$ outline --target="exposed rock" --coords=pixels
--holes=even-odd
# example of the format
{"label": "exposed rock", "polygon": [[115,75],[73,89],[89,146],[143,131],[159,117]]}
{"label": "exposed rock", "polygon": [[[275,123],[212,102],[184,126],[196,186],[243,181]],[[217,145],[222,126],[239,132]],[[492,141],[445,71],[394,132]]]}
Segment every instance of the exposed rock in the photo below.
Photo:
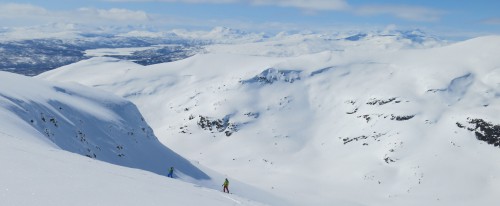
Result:
{"label": "exposed rock", "polygon": [[487,142],[489,144],[496,146],[500,146],[500,125],[496,125],[490,122],[488,122],[482,119],[477,119],[467,118],[467,122],[469,125],[465,125],[461,123],[457,122],[456,124],[459,128],[463,128],[475,133],[476,138],[481,141]]}
{"label": "exposed rock", "polygon": [[[374,98],[370,99],[370,101],[365,104],[372,105],[377,105],[375,104],[382,105],[387,104],[392,102],[396,100],[396,98],[394,97],[386,100],[382,99],[376,99]],[[394,103],[398,103],[401,101],[397,101]]]}
{"label": "exposed rock", "polygon": [[[398,115],[390,114],[392,115],[376,114],[367,114],[363,115],[360,115],[356,117],[365,119],[368,124],[372,119],[374,117],[382,118],[386,119],[389,118],[390,120],[399,121],[404,121],[409,120],[416,116],[417,115]],[[356,112],[355,110],[354,112]],[[350,114],[349,112],[348,114]]]}
{"label": "exposed rock", "polygon": [[387,134],[388,133],[381,133],[373,132],[373,134],[368,136],[367,135],[363,135],[356,137],[344,137],[346,138],[339,137],[340,140],[341,138],[344,144],[346,144],[355,141],[366,140],[364,139],[372,138],[377,141],[380,141],[380,137],[381,137]]}
{"label": "exposed rock", "polygon": [[256,119],[260,116],[260,113],[256,112],[255,113],[254,112],[250,112],[243,114],[249,117],[252,117]]}
{"label": "exposed rock", "polygon": [[256,83],[265,84],[272,84],[276,82],[284,82],[293,83],[293,82],[301,79],[300,75],[302,71],[298,70],[280,70],[272,68],[270,68],[263,71],[263,72],[256,76],[250,79],[241,81],[242,84],[252,84]]}
{"label": "exposed rock", "polygon": [[198,126],[203,129],[215,132],[224,132],[226,136],[231,136],[233,133],[238,131],[237,125],[233,123],[229,122],[229,116],[227,116],[221,119],[214,119],[200,115],[199,117]]}
{"label": "exposed rock", "polygon": [[[355,108],[353,111],[347,112],[345,113],[348,114],[353,114],[357,112],[359,108]],[[368,121],[368,120],[367,119],[367,121]]]}
{"label": "exposed rock", "polygon": [[404,121],[412,119],[415,115],[408,115],[396,116],[392,114],[391,113],[391,118],[389,119],[399,121]]}

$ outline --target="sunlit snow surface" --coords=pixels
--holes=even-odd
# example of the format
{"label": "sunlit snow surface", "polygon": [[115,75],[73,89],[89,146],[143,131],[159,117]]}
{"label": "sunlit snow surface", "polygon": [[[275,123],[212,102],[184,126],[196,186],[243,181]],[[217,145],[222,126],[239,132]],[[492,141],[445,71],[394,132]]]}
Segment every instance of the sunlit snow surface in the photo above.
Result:
{"label": "sunlit snow surface", "polygon": [[14,137],[20,133],[9,134],[0,132],[0,159],[2,163],[0,191],[0,205],[7,205],[26,206],[33,205],[52,205],[56,206],[73,205],[79,206],[98,205],[124,205],[128,206],[145,205],[255,205],[264,205],[257,202],[244,199],[235,195],[230,195],[218,191],[172,179],[142,170],[112,165],[35,143],[22,138]]}
{"label": "sunlit snow surface", "polygon": [[[0,205],[139,205],[154,205],[170,203],[177,205],[230,205],[239,204],[260,205],[259,200],[269,204],[280,204],[284,202],[269,194],[232,179],[234,195],[223,194],[219,192],[224,176],[185,159],[161,144],[135,106],[127,100],[109,93],[74,83],[54,83],[10,73],[0,72],[0,161],[2,165],[0,191]],[[174,180],[165,177],[170,166],[175,166]],[[241,198],[238,191],[247,191],[242,195],[250,198]]]}
{"label": "sunlit snow surface", "polygon": [[498,116],[500,107],[500,36],[483,37],[445,46],[424,46],[385,36],[369,36],[357,41],[339,40],[334,45],[299,37],[249,43],[214,45],[207,48],[207,53],[176,62],[145,66],[109,58],[94,58],[44,73],[37,78],[56,81],[75,82],[111,92],[135,103],[161,142],[181,155],[200,164],[286,199],[299,205],[498,205],[500,164],[496,163],[500,156],[499,148],[476,139],[475,133],[458,125],[469,125],[469,119],[482,119],[495,125],[500,124]]}

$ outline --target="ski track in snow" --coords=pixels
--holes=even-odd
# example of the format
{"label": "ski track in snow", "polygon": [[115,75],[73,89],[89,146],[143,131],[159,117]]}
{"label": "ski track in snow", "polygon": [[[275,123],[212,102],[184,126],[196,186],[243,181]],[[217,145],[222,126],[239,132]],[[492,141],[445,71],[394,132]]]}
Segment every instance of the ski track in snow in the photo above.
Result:
{"label": "ski track in snow", "polygon": [[234,202],[239,205],[241,205],[241,202],[232,198],[231,197],[227,195],[224,195],[222,196]]}

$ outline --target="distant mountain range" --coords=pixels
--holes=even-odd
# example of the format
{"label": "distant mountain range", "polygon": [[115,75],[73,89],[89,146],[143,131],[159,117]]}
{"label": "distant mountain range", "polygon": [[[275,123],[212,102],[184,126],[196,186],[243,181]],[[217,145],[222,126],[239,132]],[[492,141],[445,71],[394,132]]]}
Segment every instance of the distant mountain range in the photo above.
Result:
{"label": "distant mountain range", "polygon": [[135,52],[130,55],[123,56],[119,55],[107,55],[114,57],[134,61],[140,64],[147,65],[178,60],[194,55],[200,49],[201,43],[187,41],[156,38],[116,37],[99,36],[97,37],[92,37],[67,40],[53,39],[39,39],[10,41],[0,42],[0,70],[13,72],[26,75],[31,76],[59,67],[86,59],[92,57],[86,55],[85,51],[94,49],[105,48],[118,48],[141,47],[146,47],[154,45],[161,45],[154,48]]}
{"label": "distant mountain range", "polygon": [[[386,31],[355,33],[282,33],[273,36],[262,33],[250,33],[223,27],[217,27],[210,31],[199,31],[173,30],[165,32],[156,32],[145,30],[133,30],[137,28],[89,28],[79,25],[51,24],[41,27],[19,28],[12,29],[6,28],[0,31],[0,71],[8,71],[29,76],[33,76],[49,70],[90,58],[93,55],[87,55],[86,51],[90,50],[99,49],[139,48],[126,55],[114,54],[110,53],[102,56],[130,60],[142,65],[148,65],[174,61],[186,58],[199,53],[204,53],[206,45],[212,45],[242,43],[293,41],[300,45],[306,41],[316,41],[318,46],[306,52],[328,50],[327,46],[344,41],[355,41],[371,39],[379,37],[388,37],[398,39],[402,42],[406,41],[409,46],[443,43],[436,38],[428,35],[419,30],[405,31]],[[274,54],[282,56],[300,55],[292,51],[288,53]],[[141,48],[151,47],[146,49]]]}

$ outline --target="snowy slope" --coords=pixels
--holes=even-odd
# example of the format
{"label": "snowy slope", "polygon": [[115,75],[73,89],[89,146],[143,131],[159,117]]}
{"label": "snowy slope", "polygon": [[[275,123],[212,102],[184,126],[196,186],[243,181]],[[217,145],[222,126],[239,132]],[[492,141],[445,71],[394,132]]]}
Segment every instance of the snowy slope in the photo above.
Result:
{"label": "snowy slope", "polygon": [[[0,138],[2,167],[0,189],[0,205],[87,205],[91,204],[102,205],[118,204],[123,205],[154,205],[172,203],[178,205],[189,204],[222,205],[260,205],[259,201],[269,204],[286,204],[281,200],[229,177],[232,183],[231,192],[252,198],[252,202],[235,195],[225,195],[218,191],[224,176],[202,167],[196,166],[160,143],[135,106],[131,102],[111,94],[77,84],[54,83],[0,71]],[[170,165],[175,167],[174,180],[167,180],[166,174]]]}
{"label": "snowy slope", "polygon": [[[24,127],[18,127],[23,130],[27,127],[40,139],[48,139],[59,148],[100,160],[115,164],[147,170],[159,174],[166,175],[168,164],[178,165],[178,170],[191,178],[200,179],[209,179],[209,177],[190,163],[160,143],[147,123],[133,104],[121,98],[98,91],[95,91],[80,85],[51,84],[38,80],[8,73],[2,72],[0,92],[3,108],[18,116]],[[15,129],[8,127],[3,131]]]}
{"label": "snowy slope", "polygon": [[294,47],[296,42],[271,41],[262,43],[214,45],[207,54],[199,55],[180,61],[143,67],[109,58],[94,58],[44,73],[39,78],[60,81],[74,81],[115,93],[132,101],[137,105],[162,142],[188,158],[196,160],[201,164],[278,195],[300,205],[497,205],[498,201],[500,165],[494,161],[500,157],[498,148],[500,96],[500,60],[497,55],[500,47],[500,37],[496,36],[478,38],[446,46],[431,48],[405,43],[405,39],[382,37],[367,38],[363,35],[358,38],[339,40],[334,48],[316,50],[321,44],[316,41],[304,41],[304,47]]}
{"label": "snowy slope", "polygon": [[2,165],[0,172],[0,204],[21,206],[38,205],[64,206],[68,205],[83,206],[94,205],[98,206],[113,205],[131,206],[142,205],[212,205],[216,206],[223,205],[262,205],[257,202],[244,199],[234,195],[227,195],[221,192],[167,178],[146,171],[117,166],[90,159],[85,157],[54,148],[26,139],[23,133],[9,133],[0,132],[0,161]]}

